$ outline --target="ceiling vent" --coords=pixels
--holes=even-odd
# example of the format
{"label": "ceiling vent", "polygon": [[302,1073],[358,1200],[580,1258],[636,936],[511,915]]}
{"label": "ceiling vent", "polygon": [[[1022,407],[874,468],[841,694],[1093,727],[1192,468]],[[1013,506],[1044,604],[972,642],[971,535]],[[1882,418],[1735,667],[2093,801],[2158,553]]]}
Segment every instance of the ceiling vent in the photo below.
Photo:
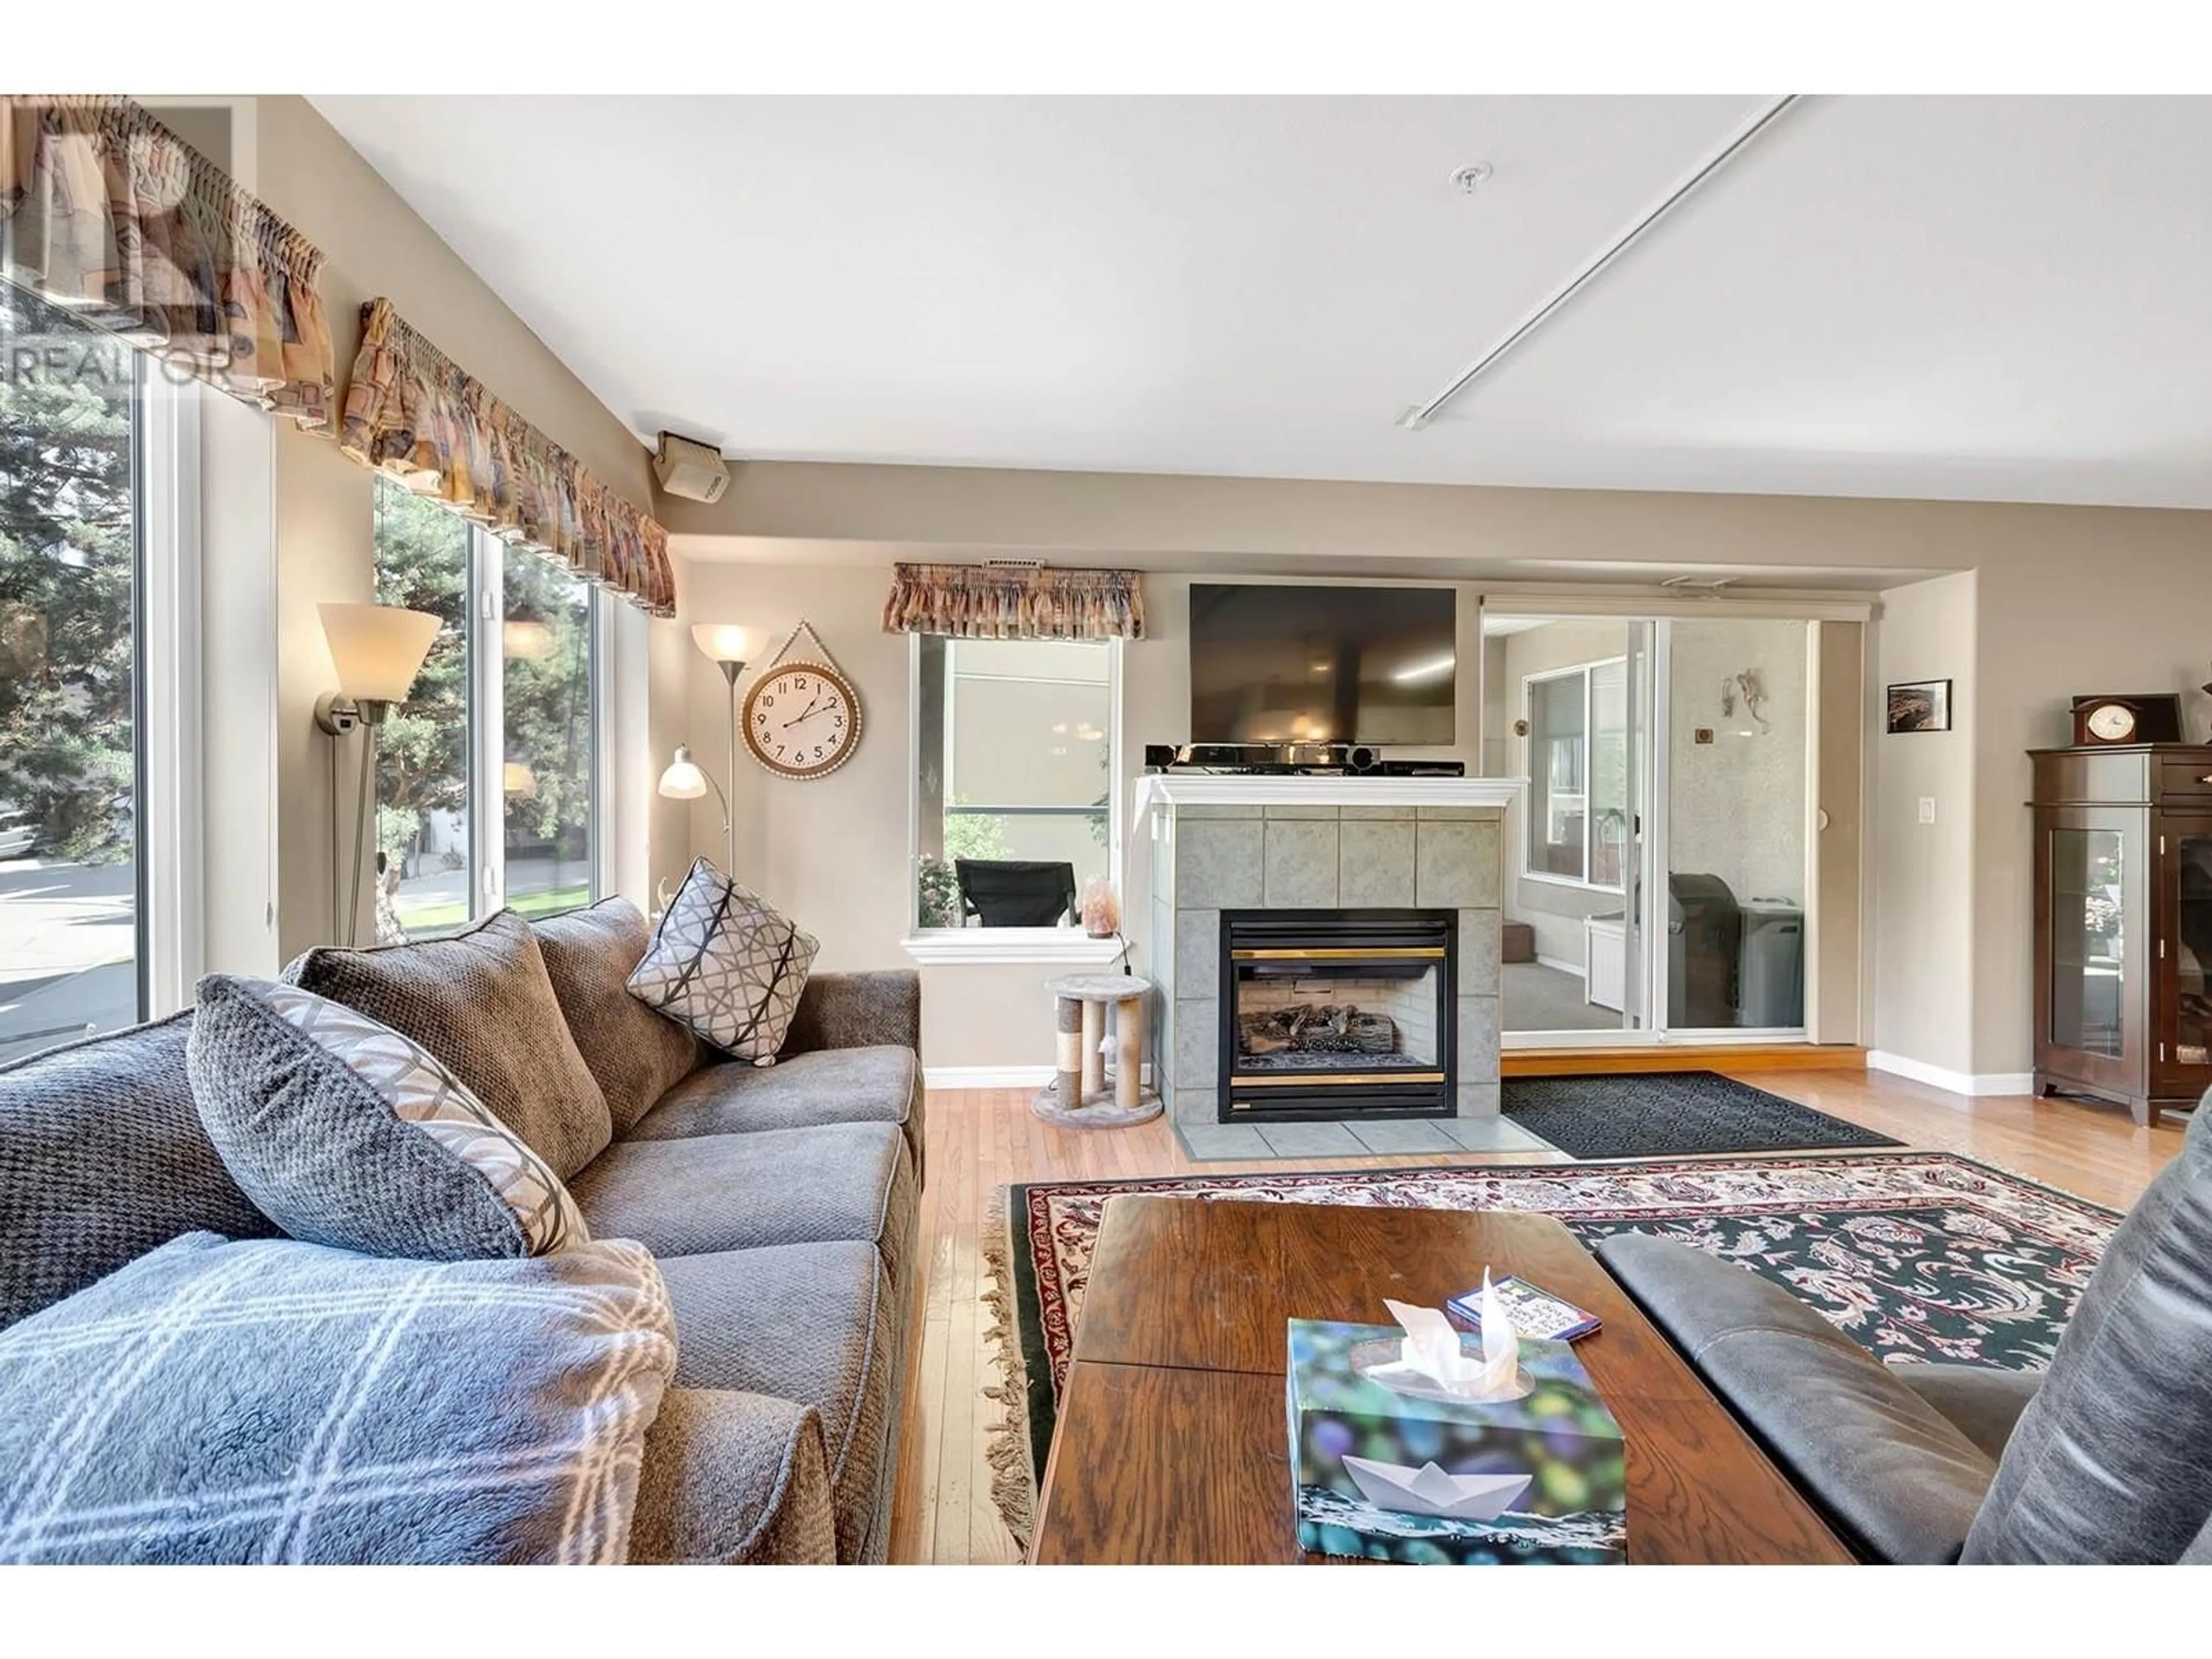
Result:
{"label": "ceiling vent", "polygon": [[727,467],[716,447],[665,431],[659,433],[658,447],[653,459],[653,469],[663,491],[672,495],[708,503],[717,501],[726,491],[731,477]]}

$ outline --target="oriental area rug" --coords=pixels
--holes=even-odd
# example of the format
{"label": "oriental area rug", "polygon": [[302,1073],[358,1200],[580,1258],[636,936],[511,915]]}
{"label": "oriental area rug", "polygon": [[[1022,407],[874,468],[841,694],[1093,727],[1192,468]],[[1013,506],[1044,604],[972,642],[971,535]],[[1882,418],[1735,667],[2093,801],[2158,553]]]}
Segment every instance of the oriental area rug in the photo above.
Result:
{"label": "oriental area rug", "polygon": [[1025,1542],[1105,1203],[1121,1193],[1318,1204],[1535,1212],[1556,1215],[1587,1243],[1616,1231],[1673,1236],[1735,1262],[1792,1291],[1888,1364],[1953,1361],[2029,1371],[2046,1369],[2063,1327],[2119,1218],[2117,1212],[1954,1154],[1903,1152],[1574,1166],[1508,1165],[1042,1182],[998,1189],[1006,1224],[986,1229],[986,1263],[997,1282],[989,1296],[1000,1383],[988,1391],[1006,1410],[990,1449],[999,1508],[1016,1535]]}

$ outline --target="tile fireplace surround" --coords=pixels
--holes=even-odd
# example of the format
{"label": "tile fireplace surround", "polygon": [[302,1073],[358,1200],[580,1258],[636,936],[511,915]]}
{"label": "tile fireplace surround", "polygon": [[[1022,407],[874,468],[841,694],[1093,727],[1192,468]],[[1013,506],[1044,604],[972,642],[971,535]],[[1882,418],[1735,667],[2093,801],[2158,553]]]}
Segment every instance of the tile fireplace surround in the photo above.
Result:
{"label": "tile fireplace surround", "polygon": [[[1229,910],[1423,909],[1455,912],[1458,927],[1455,1114],[1470,1131],[1485,1132],[1499,1112],[1499,975],[1504,812],[1522,787],[1521,779],[1264,776],[1169,773],[1137,780],[1136,826],[1149,836],[1152,862],[1151,965],[1158,985],[1154,1063],[1170,1117],[1193,1149],[1237,1131],[1221,1119],[1220,912]],[[1271,1141],[1286,1139],[1285,1127],[1316,1138],[1346,1133],[1338,1123],[1261,1126]],[[1380,1124],[1375,1130],[1401,1129],[1411,1151],[1419,1124]]]}

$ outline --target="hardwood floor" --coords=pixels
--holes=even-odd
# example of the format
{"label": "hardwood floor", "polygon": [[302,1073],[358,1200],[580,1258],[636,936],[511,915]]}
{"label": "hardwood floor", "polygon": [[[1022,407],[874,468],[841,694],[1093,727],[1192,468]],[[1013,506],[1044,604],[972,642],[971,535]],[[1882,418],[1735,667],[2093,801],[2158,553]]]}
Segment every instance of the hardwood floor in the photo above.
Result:
{"label": "hardwood floor", "polygon": [[[1084,1131],[1055,1127],[1031,1115],[1026,1091],[932,1091],[928,1103],[928,1186],[922,1195],[920,1341],[914,1346],[900,1441],[890,1560],[907,1563],[1012,1563],[1021,1556],[993,1505],[987,1447],[1000,1407],[983,1392],[997,1380],[984,1343],[994,1315],[985,1304],[981,1243],[994,1188],[1033,1180],[1497,1162],[1567,1162],[1558,1154],[1386,1156],[1194,1164],[1184,1157],[1164,1119],[1123,1131]],[[2167,1125],[2137,1129],[2123,1110],[2067,1101],[1957,1097],[1881,1073],[1808,1070],[1732,1073],[1748,1083],[1891,1135],[1913,1147],[1954,1151],[2114,1207],[2125,1208],[2180,1145],[2181,1130]]]}

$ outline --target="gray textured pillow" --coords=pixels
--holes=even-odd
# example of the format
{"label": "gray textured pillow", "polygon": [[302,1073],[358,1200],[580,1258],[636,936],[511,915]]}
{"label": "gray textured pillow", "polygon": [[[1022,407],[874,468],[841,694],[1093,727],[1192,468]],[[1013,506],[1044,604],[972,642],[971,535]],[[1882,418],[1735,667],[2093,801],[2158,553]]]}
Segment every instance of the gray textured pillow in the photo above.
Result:
{"label": "gray textured pillow", "polygon": [[0,1066],[0,1328],[66,1297],[176,1236],[204,1229],[234,1237],[268,1237],[277,1231],[237,1187],[207,1138],[186,1077],[185,1052],[192,1018],[186,1014],[52,1049]]}
{"label": "gray textured pillow", "polygon": [[819,944],[750,890],[727,878],[703,857],[696,861],[662,919],[649,949],[627,982],[631,994],[735,1057],[768,1065],[780,1050],[796,1011]]}
{"label": "gray textured pillow", "polygon": [[284,979],[359,1011],[407,1036],[436,1056],[478,1099],[533,1148],[563,1181],[569,1178],[610,1144],[613,1131],[606,1102],[568,1029],[535,939],[526,921],[503,910],[479,924],[446,939],[373,949],[317,948],[289,966]]}
{"label": "gray textured pillow", "polygon": [[0,1336],[0,1563],[185,1563],[475,1564],[623,1561],[627,1557],[644,1440],[675,1368],[673,1313],[658,1269],[641,1246],[616,1240],[539,1260],[435,1264],[380,1260],[289,1241],[234,1243],[200,1232],[177,1240]]}
{"label": "gray textured pillow", "polygon": [[537,1154],[420,1045],[346,1006],[292,985],[216,975],[202,981],[188,1059],[195,1094],[210,1137],[240,1188],[295,1238],[375,1255],[442,1260],[546,1255],[588,1241],[569,1191]]}
{"label": "gray textured pillow", "polygon": [[615,1133],[624,1133],[670,1090],[696,1070],[701,1060],[700,1044],[690,1030],[641,1003],[626,990],[627,977],[645,955],[650,941],[649,926],[637,908],[625,898],[611,897],[592,906],[539,920],[532,924],[558,1003],[582,1057],[605,1097]]}

